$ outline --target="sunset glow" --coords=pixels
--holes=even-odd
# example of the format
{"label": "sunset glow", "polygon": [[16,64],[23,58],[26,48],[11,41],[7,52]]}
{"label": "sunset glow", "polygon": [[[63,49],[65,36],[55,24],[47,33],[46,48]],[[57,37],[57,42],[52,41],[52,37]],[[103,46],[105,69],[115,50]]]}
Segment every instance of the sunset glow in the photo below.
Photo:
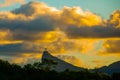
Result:
{"label": "sunset glow", "polygon": [[[69,0],[61,1],[57,0],[56,1],[52,3],[47,0],[1,0],[0,3],[0,59],[7,60],[12,63],[24,64],[28,63],[32,63],[36,61],[40,61],[44,48],[47,48],[50,53],[55,56],[72,64],[80,67],[89,68],[93,68],[105,66],[117,61],[120,61],[120,7],[118,7],[120,2],[120,0],[106,0],[104,4],[101,4],[105,1],[103,0],[93,0],[93,2],[88,0],[75,0],[77,1],[70,0],[72,2],[65,2]],[[102,10],[104,6],[107,10]],[[99,4],[100,1],[101,6],[95,4]],[[86,7],[84,6],[87,5]]]}

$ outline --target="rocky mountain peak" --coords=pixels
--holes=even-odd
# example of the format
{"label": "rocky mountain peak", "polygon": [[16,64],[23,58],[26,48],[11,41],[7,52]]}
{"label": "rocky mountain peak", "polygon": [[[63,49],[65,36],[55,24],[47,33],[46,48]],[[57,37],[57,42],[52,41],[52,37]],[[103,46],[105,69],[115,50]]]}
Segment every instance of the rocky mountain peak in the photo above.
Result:
{"label": "rocky mountain peak", "polygon": [[54,70],[59,71],[63,71],[67,69],[72,70],[78,70],[76,71],[80,70],[83,70],[83,68],[78,67],[71,64],[60,59],[56,57],[51,55],[47,50],[46,48],[43,52],[42,58],[42,62],[44,62],[45,59],[46,61],[46,59],[57,63],[58,64],[53,66],[55,67],[51,67],[53,71]]}

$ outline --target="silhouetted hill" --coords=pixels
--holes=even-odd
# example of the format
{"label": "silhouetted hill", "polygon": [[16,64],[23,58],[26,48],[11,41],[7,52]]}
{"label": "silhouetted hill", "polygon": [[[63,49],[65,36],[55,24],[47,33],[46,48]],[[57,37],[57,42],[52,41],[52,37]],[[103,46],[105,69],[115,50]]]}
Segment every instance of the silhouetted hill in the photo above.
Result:
{"label": "silhouetted hill", "polygon": [[110,74],[115,73],[120,73],[120,61],[116,62],[115,62],[109,65],[110,66],[105,66],[95,70],[99,71],[97,72],[102,72]]}
{"label": "silhouetted hill", "polygon": [[42,58],[42,62],[45,60],[53,60],[51,61],[56,62],[56,65],[52,65],[51,70],[59,71],[63,71],[67,69],[70,70],[76,70],[77,71],[84,70],[84,68],[78,67],[71,64],[60,59],[56,57],[51,55],[48,51],[44,51],[43,54]]}

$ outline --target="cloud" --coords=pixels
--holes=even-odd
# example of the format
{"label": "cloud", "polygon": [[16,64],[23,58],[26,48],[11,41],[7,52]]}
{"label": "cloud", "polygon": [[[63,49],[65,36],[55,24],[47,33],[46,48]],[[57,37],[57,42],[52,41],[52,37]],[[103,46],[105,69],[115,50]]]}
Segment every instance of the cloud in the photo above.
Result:
{"label": "cloud", "polygon": [[18,3],[22,4],[26,1],[24,0],[4,0],[4,3],[0,3],[0,7],[6,7],[16,3]]}
{"label": "cloud", "polygon": [[[93,63],[95,68],[99,68],[104,66],[102,65],[107,66],[111,64],[112,63],[107,60],[93,60],[92,63]],[[112,64],[114,62],[113,60]],[[107,63],[107,64],[106,65],[106,63]]]}
{"label": "cloud", "polygon": [[[86,41],[90,43],[88,46],[82,41],[84,43],[83,44],[78,42],[81,41],[80,39],[94,38],[119,38],[120,36],[120,28],[115,26],[119,26],[114,24],[115,22],[119,21],[119,11],[114,12],[111,16],[110,19],[105,22],[101,17],[89,11],[84,11],[79,7],[64,7],[63,9],[59,10],[53,7],[51,7],[45,4],[46,3],[34,2],[30,2],[28,3],[23,5],[19,8],[16,9],[9,12],[0,12],[0,42],[1,40],[0,44],[3,45],[7,46],[7,43],[9,47],[9,45],[16,45],[12,43],[20,44],[28,42],[30,42],[29,44],[36,45],[37,47],[38,49],[41,46],[49,45],[49,47],[50,47],[57,52],[64,53],[69,51],[69,50],[77,52],[86,53],[89,51],[95,50],[94,49],[94,44],[96,41],[94,42],[93,40],[92,42]],[[89,47],[91,48],[89,50],[85,47]],[[42,45],[37,45],[35,44],[40,44]],[[89,46],[93,46],[93,47],[91,47]]]}
{"label": "cloud", "polygon": [[0,45],[0,52],[1,54],[0,55],[2,55],[6,56],[4,55],[9,56],[20,56],[24,54],[25,53],[40,53],[41,52],[38,48],[37,50],[37,45],[36,47],[34,43],[34,46],[31,42],[30,44],[26,42],[27,43],[20,43],[12,44]]}
{"label": "cloud", "polygon": [[[54,8],[49,7],[43,3],[34,2],[30,2],[30,3],[23,5],[20,9],[19,7],[20,13],[14,13],[18,11],[16,10],[15,10],[12,12],[0,12],[0,29],[9,30],[10,33],[11,31],[12,36],[11,36],[14,41],[14,39],[19,40],[17,39],[22,40],[35,40],[39,38],[45,36],[41,34],[46,34],[50,31],[53,31],[55,28],[54,22],[55,24],[54,16],[56,15],[51,16],[50,13],[53,13],[51,14],[55,13]],[[32,14],[31,16],[27,16],[28,14],[26,13],[31,13]],[[32,13],[29,11],[34,11],[35,9],[35,11],[36,12]],[[38,6],[40,6],[40,7],[37,11]],[[25,12],[25,13],[22,13],[22,11]],[[25,10],[25,11],[23,10],[24,8]],[[33,10],[31,10],[32,8]],[[42,11],[44,12],[41,12]]]}
{"label": "cloud", "polygon": [[0,33],[0,40],[5,40],[10,38],[11,36],[11,32],[8,30],[2,30],[1,28]]}
{"label": "cloud", "polygon": [[[0,47],[1,55],[16,56],[20,56],[25,53],[31,53],[29,54],[35,53],[39,53],[41,54],[44,49],[44,48],[48,48],[48,51],[50,51],[50,53],[57,54],[61,54],[74,53],[78,53],[78,52],[82,54],[85,54],[90,53],[90,52],[95,50],[95,45],[97,45],[99,41],[97,40],[71,40],[65,37],[67,36],[63,35],[65,34],[61,32],[57,33],[59,32],[55,33],[49,33],[45,35],[45,40],[41,39],[43,40],[30,41],[26,40],[27,41],[10,41],[1,43]],[[47,41],[46,39],[51,39]],[[53,38],[54,36],[54,40]]]}
{"label": "cloud", "polygon": [[109,21],[108,19],[109,25],[112,25],[116,27],[116,28],[120,28],[120,10],[115,10],[117,11],[113,12],[112,16],[111,14]]}
{"label": "cloud", "polygon": [[[45,16],[50,15],[55,15],[56,13],[55,12],[59,11],[54,7],[51,7],[42,2],[30,2],[28,3],[23,5],[19,8],[16,9],[10,12],[17,14],[23,14],[27,16],[36,16],[34,15],[38,16],[42,16],[47,15]],[[53,14],[53,13],[54,13],[54,14]]]}
{"label": "cloud", "polygon": [[120,40],[106,40],[108,41],[104,42],[103,46],[104,46],[106,54],[107,53],[120,53],[120,46],[119,48],[120,44]]}
{"label": "cloud", "polygon": [[84,26],[91,27],[97,25],[102,24],[102,20],[101,17],[89,11],[84,11],[79,7],[65,7],[61,10],[60,19],[61,24],[65,24],[67,26],[74,25],[79,27]]}
{"label": "cloud", "polygon": [[74,26],[70,26],[65,29],[65,32],[69,38],[119,38],[120,36],[120,28],[110,27],[112,26],[103,26],[99,25],[101,26],[89,27],[79,27],[72,25]]}
{"label": "cloud", "polygon": [[[16,9],[9,12],[0,12],[0,35],[3,35],[1,36],[0,37],[0,43],[1,45],[6,44],[10,44],[11,41],[11,45],[14,43],[19,44],[30,42],[29,44],[35,45],[33,44],[35,43],[40,44],[42,45],[37,45],[38,49],[41,46],[49,45],[49,47],[57,52],[64,53],[68,52],[69,50],[77,52],[86,53],[87,53],[90,51],[94,50],[94,44],[97,42],[95,41],[96,42],[89,40],[91,41],[85,41],[90,43],[88,44],[83,44],[85,43],[81,40],[79,39],[96,38],[113,38],[120,37],[120,28],[115,26],[118,26],[114,24],[115,22],[119,21],[119,11],[114,12],[111,16],[110,19],[105,22],[101,17],[89,11],[84,11],[79,7],[64,7],[63,9],[59,10],[53,7],[51,7],[45,4],[46,3],[34,2],[30,2],[28,3],[23,5],[19,8]],[[81,43],[79,43],[79,41],[83,42]],[[93,46],[93,47],[89,47],[92,46]]]}
{"label": "cloud", "polygon": [[29,63],[40,62],[40,60],[42,56],[42,54],[37,53],[33,54],[35,53],[30,54],[28,53],[23,53],[25,54],[21,54],[21,56],[0,56],[0,59],[7,60],[11,62],[9,63],[14,63],[22,65],[28,64]]}
{"label": "cloud", "polygon": [[[0,29],[3,30],[9,30],[9,31],[11,35],[9,39],[16,40],[33,40],[44,39],[44,35],[42,34],[46,34],[49,32],[54,31],[57,29],[58,29],[63,32],[68,36],[66,37],[73,38],[109,38],[120,37],[120,28],[117,28],[116,25],[111,25],[116,22],[116,20],[112,21],[113,19],[112,17],[106,22],[99,16],[89,11],[84,11],[79,7],[64,7],[63,9],[59,10],[53,7],[50,7],[45,4],[46,3],[35,2],[31,2],[21,6],[21,7],[10,12],[0,12]],[[112,15],[116,15],[120,13],[119,12],[118,10],[117,12],[112,14]],[[119,16],[117,16],[117,21],[119,20]]]}
{"label": "cloud", "polygon": [[76,56],[63,55],[57,55],[57,57],[65,61],[75,65],[75,66],[79,66],[79,67],[84,65],[84,62],[78,58],[74,57]]}
{"label": "cloud", "polygon": [[15,56],[14,56],[10,59],[11,63],[12,63],[23,64],[21,65],[25,64],[37,62],[40,62],[40,60],[42,56],[42,54],[36,53],[31,53],[33,54],[27,53],[26,53],[22,54],[22,55],[17,57]]}
{"label": "cloud", "polygon": [[12,31],[19,30],[23,31],[21,30],[28,31],[26,30],[31,31],[36,31],[34,30],[39,31],[48,31],[53,29],[53,25],[50,17],[44,16],[38,16],[38,18],[32,19],[30,18],[32,17],[28,17],[21,14],[17,15],[9,12],[4,12],[2,13],[1,11],[0,16],[0,22],[1,20],[0,24],[0,28],[3,29],[8,29]]}
{"label": "cloud", "polygon": [[[84,25],[80,27],[80,26],[73,24],[75,25],[70,25],[65,28],[67,29],[63,29],[66,31],[64,31],[68,36],[70,38],[119,38],[120,36],[120,11],[118,10],[114,12],[110,17],[110,19],[105,22],[104,20],[101,25],[100,22],[97,26],[93,25],[92,26],[92,27],[87,26],[89,25]],[[91,20],[89,20],[91,24],[92,22],[91,21],[95,22],[96,20],[95,21]],[[80,23],[83,22],[82,20]],[[100,21],[100,20],[101,19],[97,20]],[[93,17],[92,19],[94,19]],[[86,22],[85,24],[87,24]],[[93,24],[95,24],[94,22]]]}
{"label": "cloud", "polygon": [[[108,20],[103,20],[100,16],[89,11],[85,11],[83,10],[79,7],[67,7],[67,6],[60,10],[55,8],[56,7],[51,7],[44,3],[38,2],[30,2],[26,4],[22,4],[21,7],[11,11],[5,12],[0,11],[0,55],[3,56],[9,56],[18,57],[21,59],[14,58],[13,58],[12,62],[15,59],[19,63],[25,60],[26,61],[30,57],[42,53],[43,49],[47,47],[49,52],[55,54],[56,53],[60,54],[65,53],[78,53],[86,55],[88,54],[88,55],[92,53],[96,53],[102,48],[103,52],[106,53],[119,53],[119,39],[118,41],[110,41],[108,40],[111,39],[120,38],[120,29],[119,25],[120,19],[119,14],[120,16],[120,11],[118,10],[113,13]],[[80,63],[77,64],[77,59],[74,60],[76,61],[70,62],[77,65],[81,63],[80,59]],[[69,57],[72,59],[68,59],[66,60],[70,61],[75,58],[73,58]],[[101,41],[101,39],[104,39],[109,41],[107,41]],[[23,57],[27,59],[20,58]],[[28,57],[24,57],[27,56],[29,56]],[[38,56],[34,57],[37,58],[37,57]]]}
{"label": "cloud", "polygon": [[[9,14],[4,15],[4,18],[5,19],[1,19],[3,15],[2,13],[0,16],[1,17],[0,20],[0,29],[5,31],[9,31],[10,35],[11,33],[11,37],[14,41],[14,39],[17,40],[35,40],[39,38],[45,36],[42,34],[47,34],[44,32],[53,31],[54,29],[53,25],[49,19],[45,19],[45,16],[44,18],[40,17],[38,19],[30,20],[24,20],[24,19],[25,18],[20,15],[15,16],[13,13],[11,17],[11,13]],[[9,17],[10,17],[14,18],[13,17],[16,19],[12,19],[10,18],[9,20]],[[4,37],[7,36],[8,38],[7,34],[5,35],[4,36]],[[22,19],[20,19],[21,17]],[[47,20],[47,24],[46,22]]]}

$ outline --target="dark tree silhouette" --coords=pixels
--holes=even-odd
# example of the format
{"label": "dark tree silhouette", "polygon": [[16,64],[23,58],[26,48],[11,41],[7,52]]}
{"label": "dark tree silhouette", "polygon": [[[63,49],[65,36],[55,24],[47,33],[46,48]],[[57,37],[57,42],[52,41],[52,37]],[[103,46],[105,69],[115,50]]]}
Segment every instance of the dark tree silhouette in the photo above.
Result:
{"label": "dark tree silhouette", "polygon": [[[34,64],[27,64],[23,66],[25,67],[22,67],[16,64],[11,64],[7,61],[0,60],[0,80],[120,80],[120,73],[116,73],[112,74],[112,76],[109,75],[104,73],[96,72],[92,72],[88,70],[78,71],[72,71],[68,69],[66,69],[66,70],[62,72],[57,72],[49,69],[52,68],[48,66],[58,65],[57,64],[57,63],[53,61],[49,60],[44,60],[43,63],[39,62],[35,62]],[[49,68],[48,70],[44,70],[48,68]],[[45,67],[43,66],[46,65]]]}

